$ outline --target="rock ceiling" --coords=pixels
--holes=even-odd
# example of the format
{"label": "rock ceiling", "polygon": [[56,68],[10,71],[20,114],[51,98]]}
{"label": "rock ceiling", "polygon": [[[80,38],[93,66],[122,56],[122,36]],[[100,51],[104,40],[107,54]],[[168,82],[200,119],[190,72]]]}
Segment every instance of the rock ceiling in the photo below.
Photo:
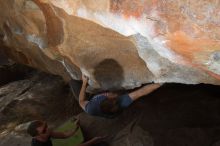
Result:
{"label": "rock ceiling", "polygon": [[7,55],[16,61],[51,73],[60,75],[67,81],[71,78],[79,80],[82,72],[90,78],[89,84],[92,89],[129,88],[133,88],[149,82],[173,82],[191,84],[205,83],[219,85],[220,83],[220,0],[203,0],[199,1],[193,0],[127,0],[27,0],[0,0],[0,35],[3,42],[1,47]]}

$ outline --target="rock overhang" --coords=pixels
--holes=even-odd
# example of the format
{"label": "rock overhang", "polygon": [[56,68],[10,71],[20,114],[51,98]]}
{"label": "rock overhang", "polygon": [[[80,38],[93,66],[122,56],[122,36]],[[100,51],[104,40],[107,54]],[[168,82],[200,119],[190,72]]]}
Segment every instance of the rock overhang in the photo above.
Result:
{"label": "rock overhang", "polygon": [[79,0],[75,1],[67,0],[17,0],[13,1],[1,1],[2,18],[0,21],[1,30],[4,35],[4,45],[8,47],[6,51],[9,56],[18,62],[32,66],[62,76],[67,80],[71,78],[79,80],[82,72],[87,75],[90,79],[89,83],[93,89],[123,88],[133,88],[149,82],[175,82],[189,84],[205,83],[219,85],[220,83],[220,60],[219,62],[220,43],[219,36],[220,32],[219,25],[220,2],[204,0],[199,2],[193,0],[189,5],[188,0],[168,1],[146,0],[125,1],[101,0],[97,1]]}

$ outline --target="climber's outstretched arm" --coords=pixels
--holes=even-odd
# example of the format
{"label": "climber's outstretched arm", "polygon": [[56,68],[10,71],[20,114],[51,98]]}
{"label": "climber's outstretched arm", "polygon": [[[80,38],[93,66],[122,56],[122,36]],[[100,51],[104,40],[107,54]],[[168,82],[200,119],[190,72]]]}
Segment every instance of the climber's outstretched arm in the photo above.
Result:
{"label": "climber's outstretched arm", "polygon": [[161,85],[162,84],[154,83],[156,84],[152,84],[144,86],[141,88],[137,90],[130,93],[129,94],[130,98],[134,101],[145,95],[149,94],[160,87]]}
{"label": "climber's outstretched arm", "polygon": [[86,98],[86,89],[88,81],[88,78],[84,75],[82,75],[83,84],[82,85],[79,96],[79,104],[84,111],[85,109],[85,107],[88,102],[89,102]]}

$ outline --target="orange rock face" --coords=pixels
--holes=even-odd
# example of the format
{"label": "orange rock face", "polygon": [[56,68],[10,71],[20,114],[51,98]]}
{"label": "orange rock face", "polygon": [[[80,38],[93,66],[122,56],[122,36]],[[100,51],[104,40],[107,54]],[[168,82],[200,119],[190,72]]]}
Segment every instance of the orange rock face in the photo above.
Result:
{"label": "orange rock face", "polygon": [[89,82],[91,89],[133,88],[147,82],[176,82],[189,84],[206,83],[220,85],[220,2],[216,0],[204,0],[200,1],[192,0],[163,1],[155,0],[51,0],[18,0],[10,1],[0,0],[0,32],[2,36],[4,47],[1,48],[13,59],[21,63],[63,76],[68,81],[70,78],[79,79],[82,72],[91,78]]}

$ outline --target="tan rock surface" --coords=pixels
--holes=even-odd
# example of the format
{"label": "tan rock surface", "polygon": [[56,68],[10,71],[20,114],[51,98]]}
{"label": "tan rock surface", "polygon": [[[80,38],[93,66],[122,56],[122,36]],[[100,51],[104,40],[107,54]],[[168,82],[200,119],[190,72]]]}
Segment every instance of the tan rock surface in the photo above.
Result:
{"label": "tan rock surface", "polygon": [[133,88],[147,82],[176,82],[189,84],[206,83],[220,85],[220,18],[220,2],[216,0],[204,0],[200,1],[190,0],[165,1],[151,0],[82,0],[18,0],[10,1],[0,0],[0,32],[5,47],[2,47],[7,53],[12,58],[18,62],[32,66],[54,74],[62,75],[67,81],[71,77],[75,79],[80,79],[81,72],[85,73],[90,79],[91,89],[129,88]]}

